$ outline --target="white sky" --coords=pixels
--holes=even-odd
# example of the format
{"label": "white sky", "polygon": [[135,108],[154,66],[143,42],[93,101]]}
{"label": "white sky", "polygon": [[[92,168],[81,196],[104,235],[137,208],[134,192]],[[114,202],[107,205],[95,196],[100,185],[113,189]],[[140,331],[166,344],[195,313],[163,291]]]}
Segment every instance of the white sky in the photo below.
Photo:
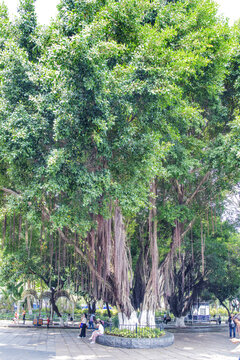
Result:
{"label": "white sky", "polygon": [[[55,16],[57,11],[56,6],[60,0],[36,0],[36,9],[38,16],[38,20],[40,24],[46,24],[49,22],[50,18]],[[215,0],[220,6],[220,12],[226,17],[230,19],[231,24],[236,20],[240,19],[240,0]],[[3,0],[8,7],[10,14],[16,14],[17,8],[18,0]]]}
{"label": "white sky", "polygon": [[221,13],[230,20],[230,24],[234,24],[232,23],[240,18],[240,0],[215,0],[220,6],[219,12]]}
{"label": "white sky", "polygon": [[[55,16],[57,12],[56,5],[61,1],[59,0],[36,0],[35,7],[36,5],[36,10],[38,17],[38,22],[41,24],[46,24],[49,22],[50,18],[55,17]],[[7,6],[11,15],[17,13],[17,9],[19,2],[19,0],[2,0]]]}

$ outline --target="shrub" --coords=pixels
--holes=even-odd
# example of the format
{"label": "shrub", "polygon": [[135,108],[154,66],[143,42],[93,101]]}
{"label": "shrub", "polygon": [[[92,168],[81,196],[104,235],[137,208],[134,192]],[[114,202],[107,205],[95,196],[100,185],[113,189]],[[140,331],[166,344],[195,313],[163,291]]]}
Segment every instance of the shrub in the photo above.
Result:
{"label": "shrub", "polygon": [[228,313],[226,309],[224,308],[220,308],[219,307],[218,312],[221,316],[228,316]]}
{"label": "shrub", "polygon": [[110,329],[105,329],[105,334],[110,335],[112,335],[127,338],[157,338],[162,336],[165,335],[165,332],[157,328],[151,329],[153,328],[145,327],[143,328],[137,328],[137,332],[136,330],[132,331],[127,329],[120,329],[116,328]]}

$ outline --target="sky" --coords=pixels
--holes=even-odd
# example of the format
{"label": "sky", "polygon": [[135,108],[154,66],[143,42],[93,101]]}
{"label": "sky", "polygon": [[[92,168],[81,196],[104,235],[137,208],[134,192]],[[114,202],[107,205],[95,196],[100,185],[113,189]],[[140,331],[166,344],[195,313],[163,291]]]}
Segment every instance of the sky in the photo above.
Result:
{"label": "sky", "polygon": [[[51,18],[55,16],[57,12],[56,5],[61,1],[59,0],[36,0],[35,7],[36,5],[36,10],[38,17],[38,22],[41,24],[48,24]],[[11,15],[17,13],[17,8],[19,1],[20,0],[3,0],[4,2],[7,6]]]}
{"label": "sky", "polygon": [[240,18],[240,0],[215,0],[220,6],[219,12],[220,11],[225,17],[229,18],[231,24],[234,24],[232,23]]}
{"label": "sky", "polygon": [[[57,11],[56,6],[61,0],[36,0],[36,9],[38,16],[38,20],[40,24],[48,24],[51,17],[55,17]],[[240,0],[215,0],[220,6],[219,12],[229,19],[231,25],[236,20],[240,19]],[[17,9],[17,5],[19,0],[4,0],[4,1],[8,7],[10,14],[16,14]]]}

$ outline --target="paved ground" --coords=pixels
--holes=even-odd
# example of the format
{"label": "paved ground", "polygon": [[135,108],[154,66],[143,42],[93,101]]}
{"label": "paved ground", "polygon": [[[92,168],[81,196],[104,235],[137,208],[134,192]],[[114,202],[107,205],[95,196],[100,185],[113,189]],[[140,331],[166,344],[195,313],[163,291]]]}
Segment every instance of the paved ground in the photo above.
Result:
{"label": "paved ground", "polygon": [[78,338],[78,329],[36,328],[4,327],[0,326],[0,359],[5,360],[107,360],[176,360],[231,360],[233,359],[238,360],[240,355],[240,344],[233,344],[228,338],[227,329],[216,333],[175,333],[175,344],[167,348],[153,349],[140,349],[136,350],[130,349],[121,349],[105,347],[97,344],[92,345],[87,338],[83,340]]}

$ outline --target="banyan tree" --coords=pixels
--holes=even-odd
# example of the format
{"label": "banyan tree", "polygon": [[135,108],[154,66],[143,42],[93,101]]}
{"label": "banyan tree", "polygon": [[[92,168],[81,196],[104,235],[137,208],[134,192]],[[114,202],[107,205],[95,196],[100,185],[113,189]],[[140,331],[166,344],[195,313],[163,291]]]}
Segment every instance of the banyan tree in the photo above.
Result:
{"label": "banyan tree", "polygon": [[[126,323],[128,317],[134,316],[134,309],[131,303],[132,272],[130,250],[127,243],[125,226],[120,209],[116,204],[115,209],[112,205],[112,217],[106,220],[101,216],[96,216],[96,227],[91,230],[85,238],[81,239],[78,233],[71,233],[69,229],[59,229],[55,232],[49,232],[53,225],[45,207],[44,207],[41,226],[31,231],[30,240],[27,233],[29,222],[25,221],[25,216],[21,215],[21,228],[15,218],[16,226],[14,237],[12,228],[8,228],[6,224],[11,223],[12,219],[10,215],[5,215],[3,220],[5,237],[3,245],[8,255],[7,262],[14,258],[12,272],[17,268],[23,279],[30,277],[43,281],[45,287],[49,287],[48,295],[54,312],[61,318],[56,302],[59,294],[65,293],[64,288],[69,287],[74,292],[81,294],[87,294],[98,300],[102,300],[116,306],[121,314],[120,321]],[[137,320],[135,316],[132,320],[136,324]],[[6,276],[10,276],[9,267]],[[4,188],[7,194],[9,189]],[[15,193],[11,189],[11,195]],[[19,197],[19,193],[13,196]],[[28,293],[32,295],[33,290]]]}
{"label": "banyan tree", "polygon": [[[22,297],[18,304],[20,307],[20,304],[25,302],[25,300],[31,297],[32,297],[38,302],[39,308],[39,315],[41,314],[42,306],[43,301],[47,299],[50,303],[51,307],[51,313],[50,315],[52,319],[54,312],[59,316],[60,320],[60,321],[63,325],[62,317],[56,305],[56,302],[61,298],[65,298],[73,302],[73,299],[71,299],[71,295],[65,290],[59,290],[54,293],[54,294],[50,291],[43,291],[42,293],[38,294],[36,290],[32,289],[28,289],[23,292]],[[18,309],[18,313],[20,312]]]}
{"label": "banyan tree", "polygon": [[[236,153],[230,151],[227,158],[221,155],[225,144],[229,144],[224,137],[230,128],[220,99],[231,47],[231,33],[227,26],[220,21],[216,14],[217,10],[210,0],[168,3],[142,0],[68,2],[61,0],[58,17],[46,31],[33,25],[31,36],[22,41],[22,25],[34,12],[34,6],[29,13],[19,13],[23,20],[12,25],[5,15],[0,17],[2,32],[0,77],[1,106],[0,114],[1,203],[3,216],[2,245],[11,254],[18,253],[20,262],[25,263],[33,276],[40,276],[53,294],[69,286],[72,291],[86,293],[97,300],[101,299],[118,307],[120,324],[136,323],[136,309],[141,311],[139,320],[141,324],[154,324],[154,313],[162,294],[170,299],[174,289],[173,273],[178,251],[182,246],[184,238],[190,234],[195,218],[202,220],[206,202],[214,208],[216,201],[213,188],[222,190],[224,176],[234,181],[233,169],[237,161]],[[181,266],[185,262],[181,253],[178,258]],[[229,164],[223,172],[221,167],[223,162]],[[32,49],[32,40],[39,38],[35,45]],[[204,254],[204,234],[201,241]],[[203,205],[198,208],[198,200]]]}
{"label": "banyan tree", "polygon": [[33,289],[27,289],[22,293],[21,300],[18,301],[18,313],[20,313],[20,309],[21,303],[25,303],[26,300],[27,302],[28,310],[29,314],[33,315],[32,314],[31,300],[32,298],[36,301],[39,302],[39,298],[37,292]]}
{"label": "banyan tree", "polygon": [[[83,26],[73,28],[70,35],[59,18],[52,29],[57,29],[51,40],[42,43],[38,52],[29,54],[28,38],[23,45],[13,34],[11,39],[3,38],[1,62],[2,76],[1,91],[2,107],[0,117],[0,152],[3,176],[2,187],[2,205],[7,215],[3,222],[3,237],[9,251],[18,249],[17,238],[29,262],[36,260],[31,250],[33,242],[39,247],[39,255],[47,271],[49,262],[51,269],[42,280],[54,291],[68,281],[77,290],[85,291],[112,304],[116,304],[124,319],[134,313],[130,295],[132,271],[131,259],[124,218],[133,215],[148,202],[150,184],[155,174],[162,167],[159,158],[167,151],[167,145],[159,139],[161,126],[157,124],[159,101],[152,93],[159,88],[156,82],[148,91],[148,99],[143,107],[141,89],[126,95],[121,88],[129,89],[134,78],[137,85],[142,60],[133,52],[141,38],[134,25],[131,32],[127,31],[123,42],[117,39],[112,31],[106,33],[105,23],[97,20],[100,15],[104,16],[110,27],[115,26],[115,19],[121,27],[120,14],[123,20],[133,4],[128,2],[118,3],[118,12],[111,2],[103,4],[99,0],[95,3],[82,2],[83,7],[71,10],[80,12],[79,22],[83,21],[82,15],[85,11],[90,14]],[[153,5],[143,2],[139,3],[131,21],[144,29],[145,22],[141,25],[142,11],[151,11]],[[34,27],[32,35],[37,36],[38,29]],[[167,99],[163,99],[164,107],[169,105]],[[149,118],[156,118],[156,123],[149,122]],[[69,272],[62,276],[62,269]],[[66,21],[71,21],[66,13]],[[126,48],[130,40],[132,46]],[[121,74],[126,67],[128,72]],[[131,65],[138,62],[136,68]]]}

